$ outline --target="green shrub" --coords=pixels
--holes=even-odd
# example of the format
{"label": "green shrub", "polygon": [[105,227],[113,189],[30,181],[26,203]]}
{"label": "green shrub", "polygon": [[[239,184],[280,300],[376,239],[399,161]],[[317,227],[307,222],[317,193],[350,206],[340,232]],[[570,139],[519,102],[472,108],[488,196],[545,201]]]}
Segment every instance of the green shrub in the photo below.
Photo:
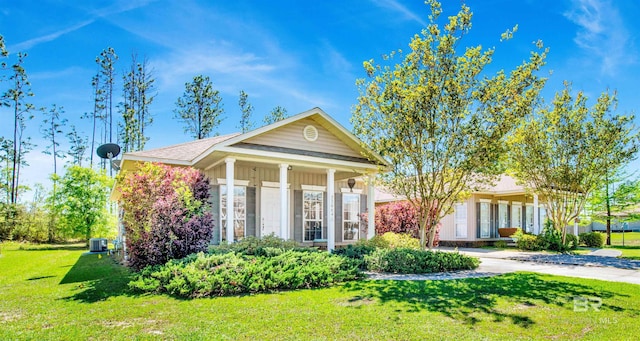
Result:
{"label": "green shrub", "polygon": [[372,271],[399,273],[428,273],[459,270],[466,270],[478,268],[479,263],[478,259],[457,253],[434,251],[427,251],[404,248],[382,249],[379,248],[370,254],[365,256],[365,261],[368,269]]}
{"label": "green shrub", "polygon": [[362,244],[370,246],[377,248],[401,248],[420,249],[420,244],[419,240],[413,237],[409,234],[401,233],[387,232],[381,235],[377,235],[373,238],[367,241],[359,241],[358,244]]}
{"label": "green shrub", "polygon": [[536,251],[544,249],[544,245],[542,245],[541,240],[536,236],[530,234],[526,234],[519,230],[512,237],[516,242],[516,247],[521,250]]}
{"label": "green shrub", "polygon": [[212,254],[198,253],[179,260],[172,260],[164,265],[149,266],[140,271],[129,284],[132,289],[144,292],[165,293],[176,296],[189,298],[230,295],[327,286],[337,283],[360,278],[362,275],[355,262],[347,258],[333,255],[323,252],[306,252],[269,247],[265,247],[260,251],[271,256],[249,256],[231,251],[226,253]]}
{"label": "green shrub", "polygon": [[494,247],[502,249],[507,247],[507,242],[503,240],[499,240],[494,243]]}
{"label": "green shrub", "polygon": [[579,235],[579,242],[580,244],[584,244],[588,247],[592,247],[599,248],[603,247],[606,240],[606,238],[605,234],[597,232],[592,232],[588,233],[583,233]]}
{"label": "green shrub", "polygon": [[269,235],[262,238],[251,236],[230,244],[223,244],[209,247],[209,253],[225,253],[234,252],[246,255],[267,256],[276,252],[274,249],[278,249],[282,251],[290,250],[307,251],[317,251],[317,248],[300,247],[296,241],[283,239],[273,235]]}
{"label": "green shrub", "polygon": [[565,243],[568,249],[572,250],[576,250],[578,246],[579,242],[578,237],[572,234],[567,234],[565,238],[566,238]]}
{"label": "green shrub", "polygon": [[353,245],[348,245],[347,247],[333,250],[332,252],[333,254],[351,259],[357,262],[359,268],[365,270],[366,268],[366,264],[364,260],[365,256],[375,251],[376,247],[368,244],[362,243],[358,243]]}

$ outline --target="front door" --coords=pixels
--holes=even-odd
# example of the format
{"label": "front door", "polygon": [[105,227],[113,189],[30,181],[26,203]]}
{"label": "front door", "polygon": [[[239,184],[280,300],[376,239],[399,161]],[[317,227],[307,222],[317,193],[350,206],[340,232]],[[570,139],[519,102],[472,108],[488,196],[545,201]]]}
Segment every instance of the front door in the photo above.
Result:
{"label": "front door", "polygon": [[280,195],[280,189],[276,187],[261,187],[261,232],[260,236],[263,237],[272,234],[279,236],[280,232],[280,202],[281,204]]}

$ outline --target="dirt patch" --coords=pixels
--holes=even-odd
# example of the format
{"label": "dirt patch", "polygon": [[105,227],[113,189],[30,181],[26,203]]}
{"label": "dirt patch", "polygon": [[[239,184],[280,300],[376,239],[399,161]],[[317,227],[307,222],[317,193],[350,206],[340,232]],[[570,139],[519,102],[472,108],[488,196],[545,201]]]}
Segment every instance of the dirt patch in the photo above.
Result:
{"label": "dirt patch", "polygon": [[22,315],[18,313],[6,312],[0,312],[0,322],[4,323],[9,322],[15,321],[21,318],[23,316]]}

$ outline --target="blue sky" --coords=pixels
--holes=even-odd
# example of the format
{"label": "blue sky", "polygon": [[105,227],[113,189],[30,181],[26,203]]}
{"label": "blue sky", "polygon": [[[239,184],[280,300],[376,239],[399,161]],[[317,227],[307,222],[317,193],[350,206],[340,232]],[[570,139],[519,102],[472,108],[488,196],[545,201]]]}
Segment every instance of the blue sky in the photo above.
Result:
{"label": "blue sky", "polygon": [[[292,115],[319,106],[349,129],[351,110],[357,99],[356,78],[363,78],[362,62],[400,48],[406,50],[411,37],[425,27],[429,10],[421,0],[287,1],[195,1],[191,0],[161,1],[128,0],[120,1],[72,1],[58,0],[22,1],[0,0],[0,30],[11,53],[23,51],[29,54],[25,64],[35,95],[32,102],[38,106],[62,105],[66,110],[65,117],[88,135],[90,131],[89,122],[78,117],[92,109],[90,78],[98,71],[95,59],[103,49],[112,46],[120,58],[115,69],[120,73],[129,66],[132,52],[147,59],[156,79],[157,98],[151,107],[155,122],[148,130],[150,139],[147,149],[190,140],[173,116],[176,100],[184,91],[184,84],[199,74],[209,75],[223,100],[226,118],[217,131],[222,134],[236,131],[239,119],[238,91],[245,90],[255,108],[253,120],[259,123],[273,107],[281,105]],[[551,49],[544,72],[549,78],[544,96],[549,101],[565,80],[572,81],[574,90],[583,89],[593,101],[606,88],[618,90],[619,99],[618,113],[633,113],[640,104],[637,84],[639,79],[640,23],[636,17],[640,10],[640,2],[632,0],[573,0],[555,1],[467,0],[474,14],[472,31],[463,40],[464,46],[480,44],[484,47],[497,47],[492,70],[509,70],[527,58],[533,42],[540,39]],[[26,183],[44,182],[52,167],[51,157],[41,153],[44,145],[39,132],[41,116],[36,116],[25,131],[41,146],[28,155],[30,166],[23,172]],[[512,40],[500,43],[500,34],[517,23],[520,29]],[[444,0],[445,15],[458,11],[461,2],[457,0]],[[10,113],[3,112],[0,135],[10,135]],[[116,103],[121,95],[117,89]]]}

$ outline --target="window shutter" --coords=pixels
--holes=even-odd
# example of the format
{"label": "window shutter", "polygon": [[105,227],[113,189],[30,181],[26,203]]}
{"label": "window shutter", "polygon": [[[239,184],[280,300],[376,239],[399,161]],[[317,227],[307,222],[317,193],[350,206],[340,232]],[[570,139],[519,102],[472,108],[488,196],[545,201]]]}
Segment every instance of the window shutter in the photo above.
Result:
{"label": "window shutter", "polygon": [[505,227],[512,227],[512,218],[513,220],[511,209],[511,205],[507,205],[507,226]]}
{"label": "window shutter", "polygon": [[303,195],[303,191],[299,190],[294,190],[294,224],[293,228],[294,232],[294,240],[298,242],[302,242],[303,236],[303,221],[302,214]]}
{"label": "window shutter", "polygon": [[[366,211],[367,213],[367,195],[361,193],[360,198],[360,218]],[[361,218],[359,221],[360,226],[359,227],[359,239],[366,239],[367,235],[368,234],[364,231],[367,227],[366,225]]]}
{"label": "window shutter", "polygon": [[328,200],[328,192],[324,192],[323,195],[323,205],[322,209],[323,213],[322,230],[322,239],[328,239],[327,229],[328,223],[327,225],[328,219],[328,204],[327,206]]}
{"label": "window shutter", "polygon": [[246,236],[257,236],[256,229],[256,187],[246,187]]}
{"label": "window shutter", "polygon": [[334,195],[335,201],[335,217],[334,221],[335,227],[334,225],[335,231],[335,242],[337,243],[343,241],[343,219],[344,213],[343,215],[342,201],[343,203],[342,197],[343,193],[337,193]]}
{"label": "window shutter", "polygon": [[211,244],[216,244],[216,245],[220,243],[220,230],[221,226],[220,217],[220,200],[219,193],[220,195],[219,185],[210,185],[210,191],[211,209],[213,220],[213,230]]}
{"label": "window shutter", "polygon": [[482,205],[478,202],[477,204],[476,202],[476,212],[477,230],[477,238],[481,238],[481,222],[480,209],[480,205]]}

